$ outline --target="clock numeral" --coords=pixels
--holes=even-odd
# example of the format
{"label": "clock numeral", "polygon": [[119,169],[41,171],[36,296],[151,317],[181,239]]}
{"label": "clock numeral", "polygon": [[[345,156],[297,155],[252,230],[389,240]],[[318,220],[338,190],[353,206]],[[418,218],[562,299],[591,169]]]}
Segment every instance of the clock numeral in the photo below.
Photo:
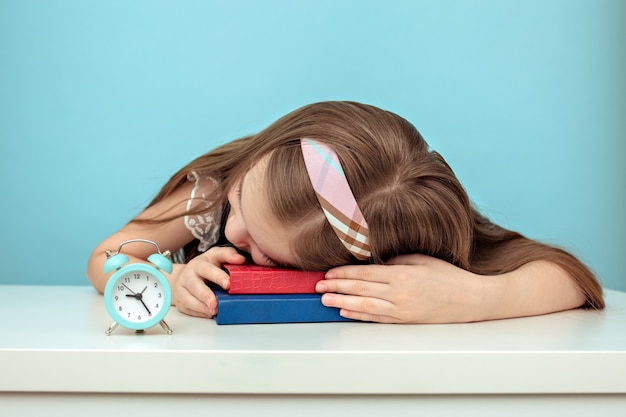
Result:
{"label": "clock numeral", "polygon": [[118,291],[123,292],[125,288],[122,284],[121,286],[117,286]]}
{"label": "clock numeral", "polygon": [[159,308],[159,304],[157,303],[155,306],[155,308],[159,309],[157,308]]}
{"label": "clock numeral", "polygon": [[125,283],[130,283],[130,278],[126,277],[124,279]]}
{"label": "clock numeral", "polygon": [[140,274],[134,274],[134,278],[136,279],[140,279]]}
{"label": "clock numeral", "polygon": [[123,310],[122,306],[119,306],[118,310],[121,311]]}
{"label": "clock numeral", "polygon": [[158,284],[156,281],[154,284],[154,288],[158,288]]}
{"label": "clock numeral", "polygon": [[138,315],[138,320],[142,320],[142,319],[141,315]]}
{"label": "clock numeral", "polygon": [[158,298],[161,298],[162,297],[162,293],[159,292],[158,294]]}
{"label": "clock numeral", "polygon": [[115,301],[118,301],[119,297],[117,296],[114,297]]}

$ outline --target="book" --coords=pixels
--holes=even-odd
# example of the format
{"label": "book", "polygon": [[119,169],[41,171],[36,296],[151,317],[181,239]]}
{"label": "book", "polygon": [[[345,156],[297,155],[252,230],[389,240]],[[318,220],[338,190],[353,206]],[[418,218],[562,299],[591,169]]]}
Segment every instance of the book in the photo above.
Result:
{"label": "book", "polygon": [[210,286],[216,296],[218,304],[218,311],[215,320],[218,325],[277,323],[335,322],[352,321],[339,315],[339,309],[325,306],[321,303],[321,294],[231,294],[212,283]]}
{"label": "book", "polygon": [[293,294],[297,293],[316,294],[315,287],[317,282],[324,279],[325,272],[300,271],[300,270],[261,266],[249,264],[239,265],[235,265],[225,264],[224,269],[230,274],[230,281],[229,294]]}

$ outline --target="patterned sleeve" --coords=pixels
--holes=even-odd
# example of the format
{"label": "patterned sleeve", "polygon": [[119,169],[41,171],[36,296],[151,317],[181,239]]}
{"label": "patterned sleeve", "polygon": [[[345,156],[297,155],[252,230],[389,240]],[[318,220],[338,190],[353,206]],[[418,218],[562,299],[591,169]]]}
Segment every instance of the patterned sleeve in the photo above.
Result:
{"label": "patterned sleeve", "polygon": [[[198,215],[186,215],[184,218],[184,224],[195,238],[199,240],[198,249],[201,252],[205,252],[219,240],[220,224],[222,213],[221,207],[212,211],[207,211]],[[215,189],[219,184],[217,180],[211,177],[200,175],[194,171],[188,174],[188,181],[194,181],[195,185],[186,206],[188,212],[192,207],[202,204],[207,210],[212,203],[207,197],[211,191]]]}

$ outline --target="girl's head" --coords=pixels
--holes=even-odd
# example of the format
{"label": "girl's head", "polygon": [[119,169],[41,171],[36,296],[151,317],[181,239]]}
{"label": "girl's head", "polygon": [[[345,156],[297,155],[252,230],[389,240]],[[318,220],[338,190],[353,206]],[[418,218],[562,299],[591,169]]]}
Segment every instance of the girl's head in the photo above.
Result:
{"label": "girl's head", "polygon": [[[472,209],[467,195],[450,168],[439,154],[430,150],[418,131],[403,118],[375,107],[349,102],[323,102],[303,107],[285,116],[260,133],[231,142],[196,159],[176,173],[153,200],[151,205],[164,200],[186,182],[191,171],[217,178],[221,185],[208,198],[215,207],[230,201],[231,208],[225,231],[226,236],[234,245],[251,254],[255,262],[263,264],[277,263],[313,270],[325,270],[335,266],[358,262],[343,245],[323,214],[307,172],[300,144],[301,138],[309,138],[328,146],[337,154],[352,192],[369,227],[369,248],[372,256],[366,262],[379,263],[401,254],[420,253],[437,257],[479,274],[492,275],[511,271],[534,260],[548,260],[568,272],[583,289],[587,297],[586,306],[600,308],[604,306],[601,287],[589,269],[567,252],[527,239],[518,233],[499,227]],[[139,218],[135,222],[161,224],[178,218],[181,214],[177,212],[169,216],[161,216],[157,219]],[[197,241],[186,245],[188,260],[197,255]],[[207,204],[198,204],[184,214],[203,214]]]}
{"label": "girl's head", "polygon": [[[244,158],[233,169],[225,182],[235,217],[238,204],[244,202],[244,209],[251,213],[253,193],[259,207],[250,216],[267,214],[271,218],[265,230],[258,229],[258,225],[246,218],[248,227],[256,228],[256,239],[265,234],[275,238],[272,252],[283,254],[288,250],[288,256],[281,256],[280,263],[288,263],[304,269],[320,270],[357,261],[342,244],[325,217],[311,185],[302,154],[300,138],[310,138],[330,146],[338,156],[353,194],[369,226],[371,262],[382,262],[394,256],[407,253],[422,253],[432,255],[467,268],[472,248],[472,210],[467,195],[450,168],[439,154],[430,150],[418,131],[406,120],[392,113],[370,106],[349,102],[322,102],[303,107],[285,116],[246,142]],[[243,201],[238,195],[243,178]],[[227,222],[227,238],[234,235]]]}

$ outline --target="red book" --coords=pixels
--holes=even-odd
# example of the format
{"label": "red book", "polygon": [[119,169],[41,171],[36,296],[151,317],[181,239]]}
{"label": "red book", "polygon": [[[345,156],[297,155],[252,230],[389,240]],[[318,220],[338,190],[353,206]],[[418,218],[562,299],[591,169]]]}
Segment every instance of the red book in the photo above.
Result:
{"label": "red book", "polygon": [[228,264],[223,266],[230,275],[230,283],[229,294],[316,294],[315,287],[316,283],[324,279],[325,272],[316,272],[260,266],[248,264],[242,265],[232,265]]}

